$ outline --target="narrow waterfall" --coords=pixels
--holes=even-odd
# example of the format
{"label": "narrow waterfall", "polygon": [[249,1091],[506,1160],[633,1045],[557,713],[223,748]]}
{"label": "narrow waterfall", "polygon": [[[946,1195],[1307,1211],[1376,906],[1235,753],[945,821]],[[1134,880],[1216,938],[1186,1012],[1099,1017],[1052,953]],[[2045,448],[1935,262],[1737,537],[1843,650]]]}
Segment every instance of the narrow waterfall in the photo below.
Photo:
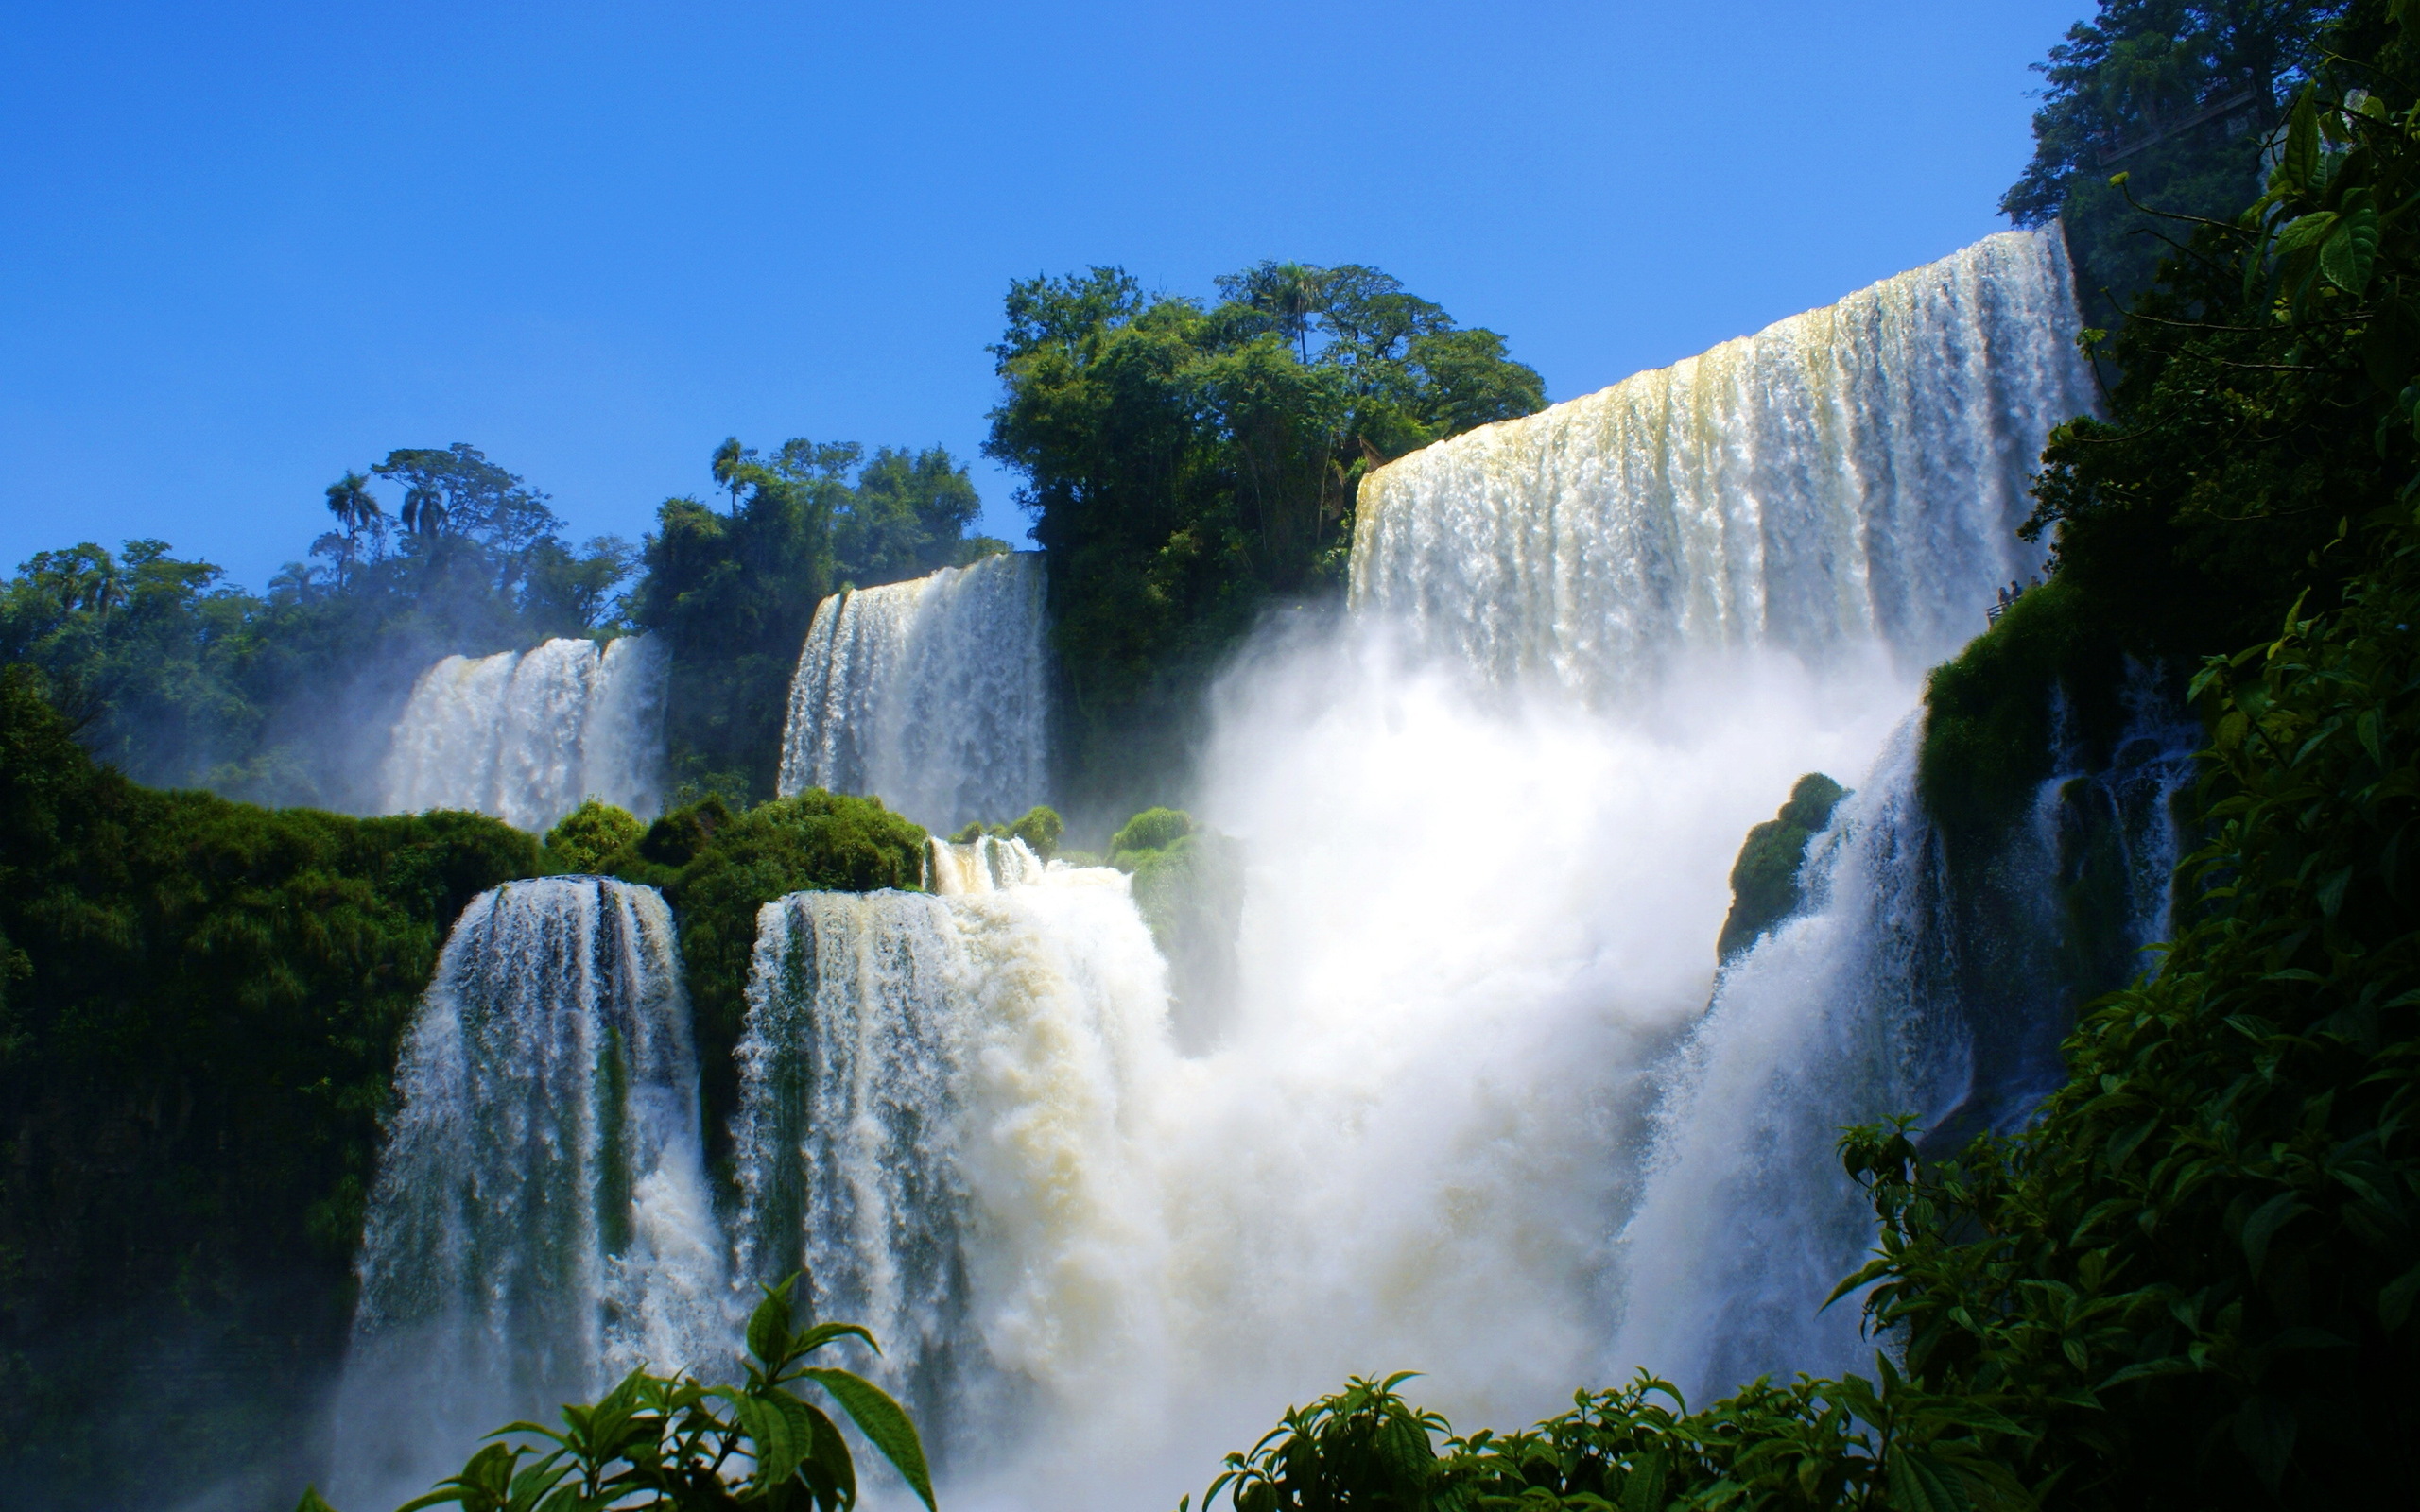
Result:
{"label": "narrow waterfall", "polygon": [[645,636],[624,636],[600,646],[587,640],[555,639],[530,651],[475,659],[449,655],[423,673],[394,730],[382,774],[383,812],[410,813],[433,808],[472,809],[542,834],[581,801],[594,797],[650,818],[659,807],[664,756],[663,710],[666,666],[661,651]]}
{"label": "narrow waterfall", "polygon": [[401,1104],[389,1129],[366,1224],[355,1329],[334,1417],[334,1469],[340,1505],[394,1504],[459,1467],[481,1433],[515,1417],[547,1417],[557,1403],[595,1392],[634,1366],[719,1367],[730,1349],[723,1241],[714,1222],[702,1168],[696,1062],[669,913],[656,891],[598,878],[564,877],[512,883],[476,897],[455,925],[397,1074]]}
{"label": "narrow waterfall", "polygon": [[1501,681],[1544,680],[1605,704],[1689,649],[1772,647],[1821,660],[1879,644],[1910,673],[1943,660],[1978,630],[1996,587],[2038,570],[2042,556],[2014,535],[2028,511],[2027,481],[2052,425],[2097,407],[2092,377],[2071,340],[2080,324],[2063,237],[2057,228],[1996,234],[1945,259],[1679,363],[1524,419],[1493,424],[1428,448],[1376,472],[1362,483],[1350,576],[1352,604],[1414,627],[1424,641]]}
{"label": "narrow waterfall", "polygon": [[1939,1151],[1986,1128],[2011,1133],[2065,1077],[2057,1046],[2079,1002],[2153,967],[2144,948],[2166,938],[2180,837],[2174,801],[2192,775],[2203,734],[2149,669],[2136,667],[2126,691],[2129,718],[2103,763],[2091,763],[2066,731],[2027,823],[2009,835],[1985,897],[1960,897],[1914,786],[1919,718],[1898,730],[1862,791],[1845,799],[1805,862],[1806,908],[1721,973],[1710,1010],[1665,1068],[1645,1190],[1618,1242],[1617,1271],[1626,1311],[1608,1359],[1607,1380],[1645,1365],[1699,1397],[1762,1375],[1869,1368],[1854,1299],[1819,1313],[1814,1305],[1862,1262],[1874,1240],[1873,1211],[1837,1160],[1837,1131],[1898,1112],[1912,1115]]}
{"label": "narrow waterfall", "polygon": [[986,840],[965,847],[934,843],[941,895],[796,893],[761,911],[741,1057],[743,1080],[736,1143],[743,1197],[740,1252],[743,1275],[766,1280],[806,1266],[820,1314],[865,1321],[885,1349],[872,1366],[918,1412],[945,1452],[979,1446],[1037,1389],[1060,1388],[1073,1411],[1103,1365],[1151,1346],[1152,1220],[1141,1211],[1123,1135],[1148,1065],[1164,1055],[1165,971],[1118,871],[1043,866],[1021,842]]}
{"label": "narrow waterfall", "polygon": [[785,797],[810,788],[880,796],[895,810],[934,829],[951,830],[974,818],[1007,820],[1046,799],[1047,778],[1047,691],[1042,558],[1038,552],[992,556],[963,569],[947,568],[924,578],[834,595],[818,605],[791,685],[778,789]]}

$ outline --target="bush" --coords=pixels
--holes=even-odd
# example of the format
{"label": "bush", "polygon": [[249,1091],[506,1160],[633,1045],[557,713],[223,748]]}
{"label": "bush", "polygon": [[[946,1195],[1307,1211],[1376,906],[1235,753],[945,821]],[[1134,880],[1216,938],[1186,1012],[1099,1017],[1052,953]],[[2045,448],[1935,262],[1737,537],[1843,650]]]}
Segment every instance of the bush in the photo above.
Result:
{"label": "bush", "polygon": [[562,870],[579,873],[610,874],[634,857],[635,848],[647,829],[627,810],[591,799],[563,817],[546,835],[544,843],[548,861]]}
{"label": "bush", "polygon": [[1775,819],[1751,828],[1729,877],[1734,901],[1718,940],[1718,960],[1725,961],[1746,950],[1799,908],[1802,897],[1799,875],[1809,842],[1828,822],[1833,809],[1847,791],[1823,773],[1809,773],[1800,779]]}

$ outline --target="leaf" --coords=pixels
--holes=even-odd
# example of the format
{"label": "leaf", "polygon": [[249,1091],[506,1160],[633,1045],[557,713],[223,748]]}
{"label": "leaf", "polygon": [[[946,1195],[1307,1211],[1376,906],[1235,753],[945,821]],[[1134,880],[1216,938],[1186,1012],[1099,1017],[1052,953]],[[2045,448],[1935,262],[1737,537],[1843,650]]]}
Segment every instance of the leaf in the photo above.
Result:
{"label": "leaf", "polygon": [[2247,1399],[2235,1415],[2233,1437],[2238,1448],[2248,1457],[2263,1484],[2273,1494],[2279,1487],[2297,1435],[2298,1423],[2290,1408],[2273,1397],[2256,1395]]}
{"label": "leaf", "polygon": [[2297,98],[2290,118],[2287,139],[2272,181],[2298,191],[2309,189],[2317,173],[2320,148],[2317,112],[2311,91],[2307,87]]}
{"label": "leaf", "polygon": [[2415,1298],[2420,1298],[2420,1265],[2416,1265],[2384,1287],[2379,1294],[2378,1312],[2382,1326],[2391,1332],[2399,1329],[2411,1314]]}
{"label": "leaf", "polygon": [[1915,1451],[1903,1451],[1892,1456],[1889,1470],[1891,1506],[1904,1512],[1971,1512],[1973,1503],[1957,1471],[1933,1456]]}
{"label": "leaf", "polygon": [[2334,232],[2321,248],[2320,259],[2321,273],[2343,291],[2358,295],[2367,289],[2375,266],[2379,241],[2378,216],[2366,190],[2356,190],[2346,196],[2346,204]]}
{"label": "leaf", "polygon": [[916,1427],[897,1402],[872,1383],[847,1370],[826,1367],[811,1367],[803,1372],[828,1390],[870,1442],[890,1461],[930,1510],[935,1504],[928,1469]]}
{"label": "leaf", "polygon": [[791,1355],[789,1322],[792,1313],[791,1295],[797,1280],[795,1275],[775,1287],[764,1288],[764,1297],[752,1314],[746,1329],[746,1341],[749,1351],[769,1368],[777,1366]]}
{"label": "leaf", "polygon": [[800,1402],[808,1416],[811,1433],[811,1447],[807,1464],[810,1474],[827,1482],[839,1493],[838,1499],[839,1505],[854,1507],[857,1500],[857,1489],[853,1457],[836,1424],[821,1411],[809,1403]]}
{"label": "leaf", "polygon": [[789,1354],[794,1356],[811,1353],[836,1339],[845,1336],[856,1336],[877,1354],[881,1352],[873,1335],[864,1327],[852,1323],[826,1322],[815,1324],[790,1341]]}
{"label": "leaf", "polygon": [[2273,1196],[2257,1209],[2245,1222],[2242,1233],[2242,1247],[2253,1273],[2257,1276],[2263,1267],[2266,1252],[2275,1233],[2295,1217],[2312,1209],[2301,1202],[2295,1191],[2288,1190]]}
{"label": "leaf", "polygon": [[2341,909],[2345,892],[2352,878],[2353,868],[2347,867],[2340,869],[2322,882],[2316,892],[2316,900],[2324,915],[2329,918],[2335,918]]}
{"label": "leaf", "polygon": [[295,1512],[334,1512],[333,1508],[318,1493],[315,1486],[306,1486]]}

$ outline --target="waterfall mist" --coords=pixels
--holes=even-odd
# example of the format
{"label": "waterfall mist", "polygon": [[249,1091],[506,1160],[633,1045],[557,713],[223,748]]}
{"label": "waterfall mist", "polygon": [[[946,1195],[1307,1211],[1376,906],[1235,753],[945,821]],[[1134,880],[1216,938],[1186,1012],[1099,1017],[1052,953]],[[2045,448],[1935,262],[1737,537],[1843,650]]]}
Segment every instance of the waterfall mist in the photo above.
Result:
{"label": "waterfall mist", "polygon": [[651,818],[660,806],[663,777],[666,659],[657,644],[645,636],[623,636],[603,644],[580,639],[553,639],[526,653],[510,652],[481,658],[448,656],[423,672],[396,726],[382,767],[382,813],[410,813],[438,807],[479,811],[539,834],[592,797]]}

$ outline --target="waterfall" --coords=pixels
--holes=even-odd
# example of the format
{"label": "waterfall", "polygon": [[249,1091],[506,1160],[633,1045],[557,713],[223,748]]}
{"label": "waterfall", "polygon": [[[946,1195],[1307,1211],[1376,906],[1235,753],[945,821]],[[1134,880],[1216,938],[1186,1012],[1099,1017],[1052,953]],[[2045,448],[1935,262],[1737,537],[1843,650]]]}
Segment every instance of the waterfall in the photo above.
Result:
{"label": "waterfall", "polygon": [[2064,727],[2029,816],[2007,839],[1980,897],[1960,897],[1915,791],[1918,718],[1901,727],[1861,791],[1844,799],[1804,864],[1805,907],[1720,974],[1710,1010],[1664,1069],[1645,1191],[1617,1243],[1618,1289],[1628,1303],[1604,1379],[1646,1366],[1699,1397],[1762,1375],[1869,1369],[1855,1300],[1815,1307],[1872,1249],[1874,1213],[1837,1160],[1838,1130],[1907,1112],[1941,1155],[1982,1129],[2012,1133],[2066,1076],[2057,1047],[2080,1002],[2154,966],[2144,949],[2168,937],[2170,879],[2181,843],[2174,802],[2192,774],[2203,733],[2150,668],[2134,667],[2123,694],[2128,719],[2099,762]]}
{"label": "waterfall", "polygon": [[2080,323],[2063,238],[2057,227],[1996,234],[1943,260],[1678,363],[1527,418],[1480,427],[1382,468],[1361,483],[1351,567],[1352,604],[1415,627],[1425,641],[1500,681],[1543,680],[1605,704],[1689,649],[1769,646],[1821,660],[1878,644],[1910,673],[1947,657],[1977,629],[1997,586],[2039,569],[2042,555],[2014,536],[2028,512],[2027,481],[2052,425],[2097,406],[2091,374],[2071,341]]}
{"label": "waterfall", "polygon": [[1118,871],[1043,866],[1021,842],[986,840],[959,848],[935,842],[935,874],[951,883],[941,895],[796,893],[761,910],[742,1047],[742,1101],[735,1140],[743,1197],[740,1253],[743,1274],[767,1280],[806,1266],[820,1314],[866,1322],[884,1347],[872,1370],[904,1397],[945,1452],[976,1447],[1034,1389],[1058,1388],[1063,1408],[1085,1412],[1104,1364],[1150,1346],[1152,1223],[1140,1210],[1125,1133],[1132,1092],[1165,1055],[1166,973]]}
{"label": "waterfall", "polygon": [[393,1504],[459,1467],[483,1433],[514,1417],[549,1417],[556,1403],[588,1397],[636,1365],[717,1368],[730,1350],[722,1240],[713,1221],[701,1160],[697,1067],[668,910],[655,890],[592,877],[559,877],[508,884],[474,899],[457,923],[405,1048],[397,1079],[400,1105],[389,1127],[365,1226],[354,1333],[335,1414],[336,1481],[341,1504]]}
{"label": "waterfall", "polygon": [[[2009,234],[1663,371],[1400,458],[1363,483],[1347,617],[1264,630],[1216,687],[1193,813],[1233,841],[1245,876],[1232,1012],[1198,1045],[1171,1032],[1165,972],[1120,876],[1038,861],[1013,841],[933,847],[926,894],[793,895],[762,911],[742,1054],[740,1267],[754,1279],[808,1266],[821,1311],[874,1328],[886,1378],[938,1429],[953,1500],[1098,1507],[1191,1491],[1284,1410],[1356,1373],[1422,1369],[1421,1399],[1469,1423],[1524,1423],[1634,1358],[1712,1391],[1753,1370],[1861,1365],[1854,1311],[1815,1307],[1870,1242],[1870,1219],[1832,1153],[1837,1125],[1907,1111],[1931,1120],[2022,1118],[2040,1047],[1983,1034],[1937,842],[1913,798],[1914,725],[1923,671],[1981,626],[1996,587],[2040,563],[2013,539],[2031,462],[2052,424],[2093,404],[2056,232]],[[1039,577],[1009,560],[820,605],[793,687],[782,786],[873,791],[928,824],[1007,816],[1039,792],[975,796],[968,784],[1040,753],[1039,696],[994,696],[960,666],[966,644],[1030,645],[1040,688],[1038,614],[985,640],[936,628],[1011,620],[952,607],[988,570],[1039,605]],[[2154,870],[2165,744],[2135,779],[2068,772],[2047,787],[2021,866],[2030,920],[2056,946],[2060,910],[2121,850]],[[1809,852],[1807,906],[1717,978],[1714,947],[1739,838],[1811,769],[1856,786]],[[2014,1010],[2054,1022],[2055,990]]]}
{"label": "waterfall", "polygon": [[1038,553],[1001,554],[914,580],[832,595],[818,605],[791,685],[778,787],[784,797],[810,788],[880,796],[895,810],[934,829],[953,829],[971,819],[1009,820],[1045,800],[1047,776],[1047,695],[1042,558]]}
{"label": "waterfall", "polygon": [[420,677],[394,731],[383,770],[383,812],[410,813],[434,808],[473,809],[541,834],[583,800],[595,798],[651,818],[660,803],[666,666],[662,653],[647,636],[624,636],[600,646],[587,640],[554,639],[528,652],[441,659]]}

